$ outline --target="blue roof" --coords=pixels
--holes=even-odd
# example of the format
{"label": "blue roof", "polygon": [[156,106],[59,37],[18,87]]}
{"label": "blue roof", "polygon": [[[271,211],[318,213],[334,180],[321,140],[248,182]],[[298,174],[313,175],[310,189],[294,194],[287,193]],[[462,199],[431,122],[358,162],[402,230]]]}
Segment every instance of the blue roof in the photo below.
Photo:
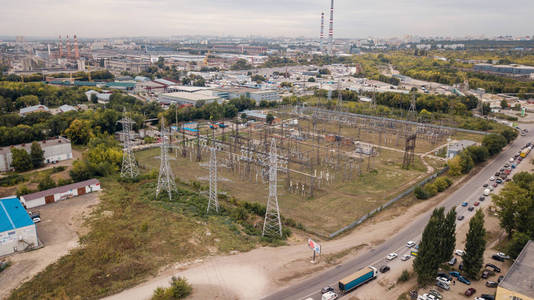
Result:
{"label": "blue roof", "polygon": [[0,199],[0,232],[2,232],[24,227],[34,224],[30,217],[21,203],[18,198],[9,198],[7,199]]}

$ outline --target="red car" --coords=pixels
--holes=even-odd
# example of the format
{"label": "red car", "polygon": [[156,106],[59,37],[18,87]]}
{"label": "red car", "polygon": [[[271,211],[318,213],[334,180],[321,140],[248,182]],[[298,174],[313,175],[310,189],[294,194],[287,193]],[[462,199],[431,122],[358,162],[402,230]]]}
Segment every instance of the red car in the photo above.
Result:
{"label": "red car", "polygon": [[477,201],[476,201],[474,204],[474,206],[477,206],[481,203]]}
{"label": "red car", "polygon": [[465,294],[464,292],[465,296],[471,296],[476,293],[476,289],[472,288],[468,288],[465,292]]}

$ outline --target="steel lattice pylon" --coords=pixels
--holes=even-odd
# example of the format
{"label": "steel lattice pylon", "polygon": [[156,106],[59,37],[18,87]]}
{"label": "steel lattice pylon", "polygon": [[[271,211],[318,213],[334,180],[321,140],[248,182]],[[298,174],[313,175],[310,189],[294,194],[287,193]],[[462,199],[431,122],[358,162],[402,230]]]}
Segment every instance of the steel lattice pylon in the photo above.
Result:
{"label": "steel lattice pylon", "polygon": [[270,152],[269,159],[269,194],[267,202],[265,219],[264,222],[262,237],[263,236],[277,237],[276,236],[282,237],[282,227],[281,222],[278,202],[277,195],[277,172],[278,168],[277,163],[277,152],[275,139],[273,138],[271,142]]}
{"label": "steel lattice pylon", "polygon": [[117,122],[122,124],[122,131],[121,135],[123,139],[123,157],[121,171],[121,177],[135,178],[139,175],[139,171],[135,157],[131,147],[131,135],[132,125],[134,122],[127,114],[124,108],[124,115],[122,119]]}
{"label": "steel lattice pylon", "polygon": [[416,100],[416,96],[414,92],[412,95],[412,97],[410,103],[410,105],[407,118],[408,118],[409,121],[417,121],[417,115]]}
{"label": "steel lattice pylon", "polygon": [[216,151],[216,147],[214,144],[210,149],[209,173],[209,200],[207,209],[207,213],[210,213],[210,208],[215,210],[218,214],[219,210],[219,206],[217,194],[217,164]]}
{"label": "steel lattice pylon", "polygon": [[159,193],[165,190],[168,194],[170,200],[172,200],[172,192],[176,190],[176,185],[174,177],[172,170],[169,165],[169,150],[170,148],[168,143],[169,141],[168,131],[164,127],[164,121],[162,121],[161,130],[161,138],[160,169],[158,179],[158,183],[156,191],[156,198],[158,197]]}

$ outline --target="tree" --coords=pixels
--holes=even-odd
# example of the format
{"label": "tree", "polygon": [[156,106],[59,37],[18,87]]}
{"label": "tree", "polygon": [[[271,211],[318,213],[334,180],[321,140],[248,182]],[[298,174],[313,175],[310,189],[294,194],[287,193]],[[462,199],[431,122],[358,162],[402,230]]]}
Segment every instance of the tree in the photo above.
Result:
{"label": "tree", "polygon": [[18,172],[22,172],[27,171],[32,169],[33,165],[32,166],[32,161],[30,156],[25,149],[11,148],[12,160],[11,164],[16,171]]}
{"label": "tree", "polygon": [[438,218],[434,216],[432,216],[426,226],[422,235],[422,239],[419,245],[418,254],[415,259],[413,264],[414,270],[418,276],[417,281],[419,285],[424,285],[430,282],[432,282],[438,269],[441,259],[438,252],[436,250],[436,245],[439,245],[437,237],[439,232],[440,222]]}
{"label": "tree", "polygon": [[515,139],[518,135],[517,131],[511,128],[505,128],[499,133],[506,139],[507,143],[509,143]]}
{"label": "tree", "polygon": [[506,146],[507,142],[505,137],[504,136],[500,134],[496,134],[492,133],[492,134],[487,135],[483,138],[482,145],[487,148],[490,155],[492,156],[500,152],[504,146]]}
{"label": "tree", "polygon": [[483,146],[477,146],[473,145],[466,148],[466,150],[471,157],[475,164],[477,164],[481,163],[485,161],[489,158],[489,153],[487,148]]}
{"label": "tree", "polygon": [[185,278],[181,277],[177,278],[173,276],[171,279],[171,286],[168,288],[163,288],[159,287],[155,290],[153,295],[152,300],[170,300],[181,299],[185,298],[191,294],[192,288]]}
{"label": "tree", "polygon": [[440,248],[442,262],[448,261],[453,255],[454,250],[456,245],[456,213],[455,208],[451,208],[445,217],[444,222],[441,233],[442,235],[442,242]]}
{"label": "tree", "polygon": [[56,183],[55,182],[50,176],[45,176],[39,183],[38,188],[40,191],[50,189],[56,187]]}
{"label": "tree", "polygon": [[481,107],[482,116],[483,115],[487,115],[491,112],[491,108],[489,103],[483,103]]}
{"label": "tree", "polygon": [[43,166],[44,164],[44,152],[41,147],[39,143],[35,142],[33,142],[31,146],[31,150],[30,154],[33,168],[39,168]]}
{"label": "tree", "polygon": [[471,219],[469,223],[469,229],[466,238],[465,253],[463,257],[463,261],[464,271],[469,278],[476,279],[478,276],[483,264],[483,257],[486,245],[486,231],[484,227],[484,215],[483,211],[479,209]]}
{"label": "tree", "polygon": [[40,104],[39,103],[39,99],[37,96],[33,95],[26,95],[17,98],[15,104],[16,108],[19,109],[21,108],[31,106]]}
{"label": "tree", "polygon": [[90,138],[94,136],[93,131],[92,133],[91,125],[90,121],[86,120],[82,120],[76,119],[71,124],[65,131],[65,133],[70,140],[75,144],[85,145],[89,142]]}
{"label": "tree", "polygon": [[[519,173],[514,176],[514,181],[506,184],[499,194],[492,195],[492,200],[498,209],[497,212],[501,227],[507,232],[509,238],[511,237],[515,230],[520,231],[519,228],[525,229],[523,232],[528,233],[529,216],[534,210],[534,201],[529,190],[521,187],[521,177]],[[516,176],[518,180],[516,183]]]}
{"label": "tree", "polygon": [[96,104],[97,102],[98,104],[98,98],[96,94],[94,93],[92,93],[90,97],[91,102]]}
{"label": "tree", "polygon": [[270,113],[268,113],[266,117],[266,121],[269,125],[273,125],[272,124],[274,120],[274,116]]}
{"label": "tree", "polygon": [[468,153],[467,151],[462,151],[457,155],[459,158],[459,162],[461,170],[461,171],[463,174],[467,174],[474,166],[474,162],[472,158]]}
{"label": "tree", "polygon": [[506,100],[502,99],[504,100],[501,100],[500,105],[502,109],[504,109],[508,108],[508,104]]}

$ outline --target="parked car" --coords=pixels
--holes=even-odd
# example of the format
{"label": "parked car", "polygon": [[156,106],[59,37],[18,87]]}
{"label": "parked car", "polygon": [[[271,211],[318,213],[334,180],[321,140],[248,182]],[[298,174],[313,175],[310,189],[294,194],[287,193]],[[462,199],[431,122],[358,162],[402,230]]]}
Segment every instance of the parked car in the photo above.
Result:
{"label": "parked car", "polygon": [[483,187],[488,187],[488,183],[484,183],[486,184],[483,184]]}
{"label": "parked car", "polygon": [[450,289],[450,285],[447,284],[440,281],[437,281],[436,283],[436,287],[437,286],[445,290],[449,290]]}
{"label": "parked car", "polygon": [[460,221],[464,219],[464,217],[465,216],[462,215],[458,216],[457,220],[458,219]]}
{"label": "parked car", "polygon": [[481,297],[482,298],[486,300],[495,300],[495,297],[492,295],[486,294],[482,294]]}
{"label": "parked car", "polygon": [[485,287],[496,288],[498,285],[498,283],[493,281],[487,281],[485,285],[487,286]]}
{"label": "parked car", "polygon": [[334,288],[330,286],[328,286],[321,289],[321,294],[324,294],[328,292],[334,292]]}
{"label": "parked car", "polygon": [[35,217],[31,219],[33,220],[32,221],[35,223],[39,223],[41,221],[40,217]]}
{"label": "parked car", "polygon": [[472,288],[469,288],[465,291],[464,295],[467,296],[471,296],[476,293],[476,289]]}
{"label": "parked car", "polygon": [[443,297],[439,292],[433,289],[432,288],[429,292],[429,294],[433,295],[434,297],[438,299],[442,299]]}
{"label": "parked car", "polygon": [[473,205],[472,207],[471,205],[468,209],[468,211],[473,211],[474,209]]}
{"label": "parked car", "polygon": [[495,180],[495,176],[494,178],[493,176],[489,178],[490,181],[494,181]]}
{"label": "parked car", "polygon": [[322,295],[321,300],[334,300],[338,298],[338,295],[335,293],[331,291],[329,292],[328,292]]}
{"label": "parked car", "polygon": [[500,172],[496,172],[494,176],[496,177],[500,176]]}
{"label": "parked car", "polygon": [[464,201],[461,205],[464,207],[468,206],[468,202],[466,202]]}
{"label": "parked car", "polygon": [[408,241],[406,245],[408,248],[414,247],[416,244],[414,241]]}
{"label": "parked car", "polygon": [[502,262],[506,261],[505,260],[505,259],[498,255],[494,254],[493,256],[492,254],[492,259]]}
{"label": "parked car", "polygon": [[457,278],[459,282],[461,282],[467,285],[470,285],[471,283],[468,279],[460,275],[461,276],[457,276],[459,277]]}
{"label": "parked car", "polygon": [[501,178],[497,178],[499,179],[496,179],[496,183],[501,184],[503,182]]}
{"label": "parked car", "polygon": [[495,188],[499,185],[497,183],[493,183],[492,186],[494,188]]}
{"label": "parked car", "polygon": [[465,251],[464,250],[456,249],[455,252],[455,254],[459,256],[463,256],[465,253]]}
{"label": "parked car", "polygon": [[438,277],[442,277],[447,279],[449,281],[453,280],[452,279],[452,277],[448,274],[444,272],[438,272],[437,275]]}
{"label": "parked car", "polygon": [[501,274],[498,278],[497,282],[499,283],[503,280],[504,276],[502,275]]}
{"label": "parked car", "polygon": [[500,273],[501,271],[501,269],[495,265],[490,263],[487,263],[485,266],[485,268],[489,268],[493,269],[494,272]]}
{"label": "parked car", "polygon": [[510,256],[506,255],[505,253],[499,252],[495,254],[498,256],[499,256],[504,259],[510,259]]}
{"label": "parked car", "polygon": [[474,204],[474,206],[477,206],[481,203],[477,201],[476,201]]}
{"label": "parked car", "polygon": [[450,280],[446,279],[448,278],[438,276],[437,278],[436,276],[436,280],[439,282],[446,283],[444,284],[450,285]]}
{"label": "parked car", "polygon": [[458,272],[456,271],[452,271],[448,273],[450,274],[450,275],[454,277],[458,277],[462,275]]}
{"label": "parked car", "polygon": [[406,261],[410,259],[411,257],[411,255],[403,255],[401,258],[402,261]]}
{"label": "parked car", "polygon": [[457,259],[456,257],[452,257],[450,261],[447,263],[452,266],[456,264],[457,260]]}
{"label": "parked car", "polygon": [[390,269],[390,267],[386,265],[385,265],[381,267],[380,267],[379,271],[382,273],[385,273],[389,271]]}
{"label": "parked car", "polygon": [[394,252],[392,253],[390,253],[389,256],[388,254],[386,258],[389,262],[390,261],[398,257],[398,254]]}
{"label": "parked car", "polygon": [[480,196],[479,199],[479,201],[484,201],[485,199],[485,197],[484,196]]}
{"label": "parked car", "polygon": [[490,271],[488,270],[484,270],[481,275],[481,278],[486,279],[489,277]]}

